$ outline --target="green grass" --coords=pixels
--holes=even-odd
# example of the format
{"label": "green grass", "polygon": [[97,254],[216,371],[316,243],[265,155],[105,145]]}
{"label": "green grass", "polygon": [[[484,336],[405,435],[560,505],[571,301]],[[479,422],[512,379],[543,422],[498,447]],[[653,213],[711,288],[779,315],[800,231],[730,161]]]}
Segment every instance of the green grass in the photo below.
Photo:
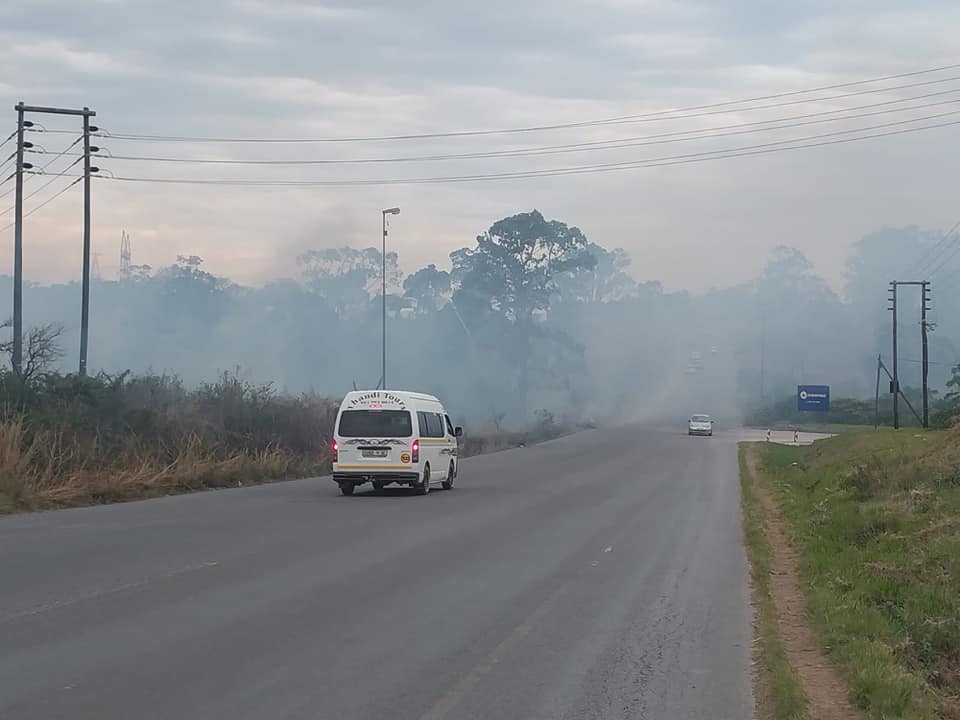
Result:
{"label": "green grass", "polygon": [[756,671],[758,675],[757,700],[762,717],[774,720],[806,720],[810,717],[807,704],[799,678],[787,659],[786,652],[779,634],[776,609],[769,585],[769,579],[772,567],[772,552],[764,530],[762,508],[752,488],[751,478],[746,467],[745,448],[740,446],[740,459],[744,532],[749,555],[754,597],[756,603],[759,659]]}
{"label": "green grass", "polygon": [[836,434],[854,431],[862,431],[867,430],[874,431],[873,425],[861,425],[833,423],[803,423],[794,427],[802,432],[823,433]]}
{"label": "green grass", "polygon": [[960,434],[960,428],[947,432],[872,430],[848,432],[806,447],[760,444],[761,475],[781,507],[798,554],[801,578],[815,630],[850,684],[853,700],[873,718],[960,718]]}

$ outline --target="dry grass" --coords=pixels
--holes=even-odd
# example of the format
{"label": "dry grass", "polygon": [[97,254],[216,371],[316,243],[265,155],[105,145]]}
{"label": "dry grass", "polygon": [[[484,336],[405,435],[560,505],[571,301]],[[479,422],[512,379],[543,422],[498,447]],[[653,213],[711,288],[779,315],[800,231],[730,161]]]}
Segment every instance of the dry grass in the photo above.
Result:
{"label": "dry grass", "polygon": [[[64,432],[39,431],[29,432],[22,417],[0,422],[0,513],[83,506],[143,499],[200,490],[240,486],[330,473],[330,459],[325,451],[307,454],[286,449],[274,444],[262,449],[229,449],[222,443],[205,441],[200,434],[189,432],[172,447],[158,448],[131,435],[120,451],[104,449],[95,439],[89,440]],[[552,431],[538,430],[527,433],[494,432],[477,434],[464,439],[463,456],[495,452],[556,437],[566,432],[556,426]]]}
{"label": "dry grass", "polygon": [[[214,382],[189,391],[175,377],[151,375],[78,377],[44,374],[28,382],[0,369],[0,513],[125,501],[198,490],[325,474],[330,471],[329,443],[339,401],[313,393],[293,396],[244,381],[237,374],[225,373]],[[501,450],[557,437],[568,431],[566,423],[556,423],[551,414],[543,410],[536,425],[524,433],[489,431],[469,434],[462,446],[464,456]]]}
{"label": "dry grass", "polygon": [[322,473],[329,469],[328,445],[338,400],[311,393],[292,395],[277,392],[269,385],[251,384],[234,373],[224,373],[213,382],[188,391],[176,377],[158,374],[82,377],[49,373],[26,379],[0,369],[0,512],[105,503]]}
{"label": "dry grass", "polygon": [[27,433],[22,418],[0,423],[0,512],[78,506],[131,500],[206,489],[230,487],[280,479],[320,474],[329,471],[329,459],[322,455],[310,458],[275,446],[253,451],[228,451],[221,445],[205,444],[197,434],[186,435],[178,446],[169,453],[173,459],[162,459],[154,450],[132,438],[123,452],[108,458],[99,453],[95,443],[86,445],[77,437],[67,440],[65,434],[48,432]]}

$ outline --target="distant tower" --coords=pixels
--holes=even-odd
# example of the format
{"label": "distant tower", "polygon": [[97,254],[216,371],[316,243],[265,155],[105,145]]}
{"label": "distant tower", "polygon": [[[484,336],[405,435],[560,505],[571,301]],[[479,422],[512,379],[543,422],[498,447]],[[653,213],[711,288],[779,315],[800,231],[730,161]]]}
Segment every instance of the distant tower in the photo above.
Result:
{"label": "distant tower", "polygon": [[93,259],[92,269],[92,273],[93,279],[98,280],[98,281],[102,279],[100,266],[99,262],[100,252],[95,252],[91,254]]}
{"label": "distant tower", "polygon": [[132,264],[132,259],[131,240],[129,234],[123,229],[121,238],[120,259],[120,265],[119,274],[121,279],[125,279],[130,277]]}

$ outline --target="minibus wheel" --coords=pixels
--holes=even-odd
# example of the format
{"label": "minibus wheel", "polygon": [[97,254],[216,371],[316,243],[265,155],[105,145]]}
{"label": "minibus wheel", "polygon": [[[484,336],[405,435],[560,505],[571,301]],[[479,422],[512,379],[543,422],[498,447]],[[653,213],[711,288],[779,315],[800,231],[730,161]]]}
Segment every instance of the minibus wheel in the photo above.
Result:
{"label": "minibus wheel", "polygon": [[453,461],[451,461],[449,468],[447,479],[442,483],[442,487],[446,490],[450,490],[454,488],[455,469],[456,471],[455,465]]}
{"label": "minibus wheel", "polygon": [[423,477],[421,483],[417,487],[417,493],[420,495],[425,495],[429,493],[430,489],[430,469],[429,465],[426,465],[423,472]]}

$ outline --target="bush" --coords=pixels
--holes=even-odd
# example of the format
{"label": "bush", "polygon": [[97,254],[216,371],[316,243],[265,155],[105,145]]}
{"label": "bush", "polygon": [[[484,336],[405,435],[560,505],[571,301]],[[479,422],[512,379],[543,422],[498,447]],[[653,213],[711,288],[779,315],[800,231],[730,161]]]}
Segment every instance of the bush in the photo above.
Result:
{"label": "bush", "polygon": [[0,490],[6,509],[102,502],[208,487],[219,487],[290,476],[320,473],[329,468],[329,442],[338,401],[312,394],[293,396],[278,394],[270,385],[253,385],[235,373],[223,373],[216,381],[188,391],[176,376],[150,374],[141,376],[100,374],[94,377],[48,373],[24,380],[13,373],[0,371]]}
{"label": "bush", "polygon": [[855,466],[846,474],[840,478],[839,485],[842,489],[849,491],[853,499],[863,501],[871,499],[875,494],[879,482],[877,476],[876,468],[861,464]]}
{"label": "bush", "polygon": [[960,422],[960,404],[946,403],[941,403],[930,416],[930,423],[932,427],[942,429],[947,429]]}

